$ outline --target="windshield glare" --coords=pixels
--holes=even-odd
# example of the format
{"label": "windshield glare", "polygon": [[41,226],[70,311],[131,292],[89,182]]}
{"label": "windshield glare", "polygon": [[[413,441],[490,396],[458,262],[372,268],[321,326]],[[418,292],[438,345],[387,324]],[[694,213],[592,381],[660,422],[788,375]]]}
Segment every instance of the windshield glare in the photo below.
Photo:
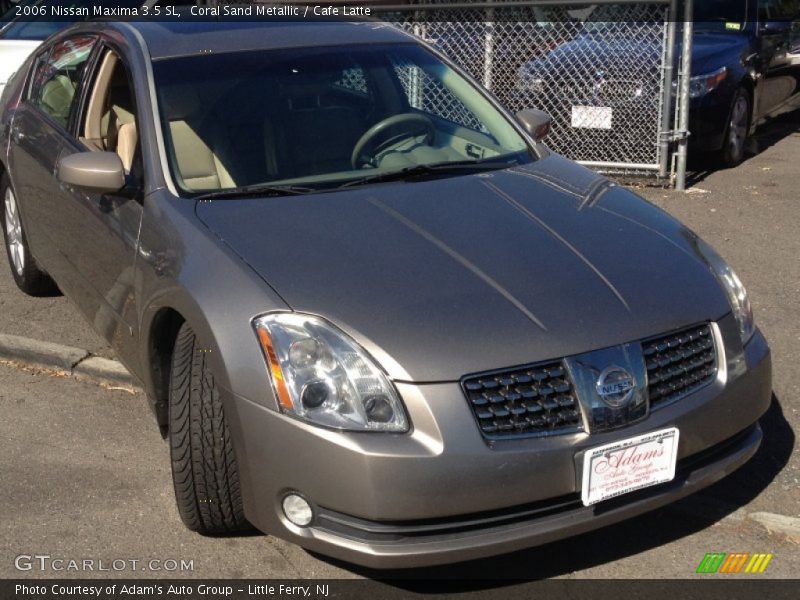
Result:
{"label": "windshield glare", "polygon": [[169,59],[154,62],[155,79],[171,171],[177,185],[185,192],[200,193],[266,184],[275,185],[294,184],[316,188],[335,187],[353,180],[417,167],[469,161],[515,160],[519,163],[532,161],[527,143],[512,125],[474,86],[424,48],[413,43],[276,51],[262,51]]}

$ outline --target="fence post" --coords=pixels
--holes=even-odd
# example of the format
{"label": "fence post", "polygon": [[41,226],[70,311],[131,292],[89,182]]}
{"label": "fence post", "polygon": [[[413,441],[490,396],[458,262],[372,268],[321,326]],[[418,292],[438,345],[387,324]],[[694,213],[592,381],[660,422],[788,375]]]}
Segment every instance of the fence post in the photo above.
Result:
{"label": "fence post", "polygon": [[673,110],[673,89],[676,33],[678,14],[678,0],[671,0],[668,12],[668,16],[665,55],[661,128],[659,177],[665,178],[669,171],[671,139],[669,134],[673,128],[674,115]]}
{"label": "fence post", "polygon": [[494,45],[494,8],[487,8],[485,14],[486,19],[484,23],[484,70],[483,85],[487,90],[491,91],[492,87],[493,71]]}
{"label": "fence post", "polygon": [[693,25],[693,0],[685,0],[685,5],[682,52],[679,92],[680,113],[679,126],[677,132],[679,136],[677,161],[676,184],[676,191],[686,191],[686,175],[689,135],[689,111],[692,47]]}
{"label": "fence post", "polygon": [[[411,82],[410,97],[413,101],[412,106],[418,109],[422,109],[423,105],[423,88],[421,80],[421,74],[419,68],[410,69]],[[427,23],[426,16],[417,10],[414,14],[414,20],[413,31],[414,35],[427,41]]]}

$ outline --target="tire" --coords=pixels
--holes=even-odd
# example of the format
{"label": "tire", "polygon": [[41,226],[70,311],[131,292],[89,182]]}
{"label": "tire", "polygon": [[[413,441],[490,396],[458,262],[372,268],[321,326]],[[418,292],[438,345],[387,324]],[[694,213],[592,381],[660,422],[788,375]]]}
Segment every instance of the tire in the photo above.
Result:
{"label": "tire", "polygon": [[730,109],[729,117],[723,140],[723,145],[719,157],[721,166],[725,168],[732,168],[737,166],[743,161],[749,132],[751,108],[749,93],[743,88],[739,88],[733,98]]}
{"label": "tire", "polygon": [[21,291],[31,296],[51,296],[59,293],[57,286],[44,270],[40,268],[30,251],[26,235],[22,226],[17,197],[9,178],[7,174],[0,179],[0,199],[2,203],[0,215],[7,257],[14,281]]}
{"label": "tire", "polygon": [[171,362],[169,401],[169,436],[172,474],[177,505],[182,521],[190,530],[203,534],[223,534],[236,532],[249,528],[244,516],[237,466],[229,430],[225,418],[221,400],[204,352],[198,347],[196,337],[188,324],[184,323],[178,333]]}

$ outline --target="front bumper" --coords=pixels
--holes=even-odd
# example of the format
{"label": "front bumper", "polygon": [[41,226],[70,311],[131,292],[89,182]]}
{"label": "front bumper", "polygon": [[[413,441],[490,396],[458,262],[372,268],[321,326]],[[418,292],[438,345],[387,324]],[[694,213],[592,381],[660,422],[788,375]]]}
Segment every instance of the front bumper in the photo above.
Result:
{"label": "front bumper", "polygon": [[710,152],[717,151],[722,148],[729,121],[733,96],[737,88],[730,89],[726,86],[701,97],[692,99],[690,105],[689,129],[691,133],[689,139],[690,149],[702,152]]}
{"label": "front bumper", "polygon": [[[585,532],[657,508],[711,484],[738,468],[757,451],[762,434],[756,422],[768,407],[771,396],[771,359],[765,339],[758,332],[738,357],[727,356],[728,373],[704,389],[653,413],[646,420],[614,432],[508,440],[490,447],[479,432],[458,384],[398,385],[415,429],[409,434],[338,433],[305,424],[233,394],[226,394],[226,410],[233,430],[247,518],[255,527],[313,550],[354,563],[381,568],[428,566],[509,552]],[[580,504],[582,458],[586,449],[673,425],[680,430],[679,468],[675,480],[590,507]],[[299,491],[315,505],[316,519],[310,528],[297,528],[283,517],[279,502],[288,491]],[[726,337],[737,331],[730,315],[719,324]]]}

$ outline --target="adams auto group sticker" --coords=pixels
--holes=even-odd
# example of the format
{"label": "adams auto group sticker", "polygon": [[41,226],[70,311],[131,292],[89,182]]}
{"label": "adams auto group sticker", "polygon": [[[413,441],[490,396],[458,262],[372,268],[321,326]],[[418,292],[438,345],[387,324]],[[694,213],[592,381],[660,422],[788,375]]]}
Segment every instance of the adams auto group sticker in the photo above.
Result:
{"label": "adams auto group sticker", "polygon": [[676,427],[649,433],[587,450],[584,456],[582,488],[582,501],[585,506],[651,486],[674,480],[678,451],[679,431]]}

